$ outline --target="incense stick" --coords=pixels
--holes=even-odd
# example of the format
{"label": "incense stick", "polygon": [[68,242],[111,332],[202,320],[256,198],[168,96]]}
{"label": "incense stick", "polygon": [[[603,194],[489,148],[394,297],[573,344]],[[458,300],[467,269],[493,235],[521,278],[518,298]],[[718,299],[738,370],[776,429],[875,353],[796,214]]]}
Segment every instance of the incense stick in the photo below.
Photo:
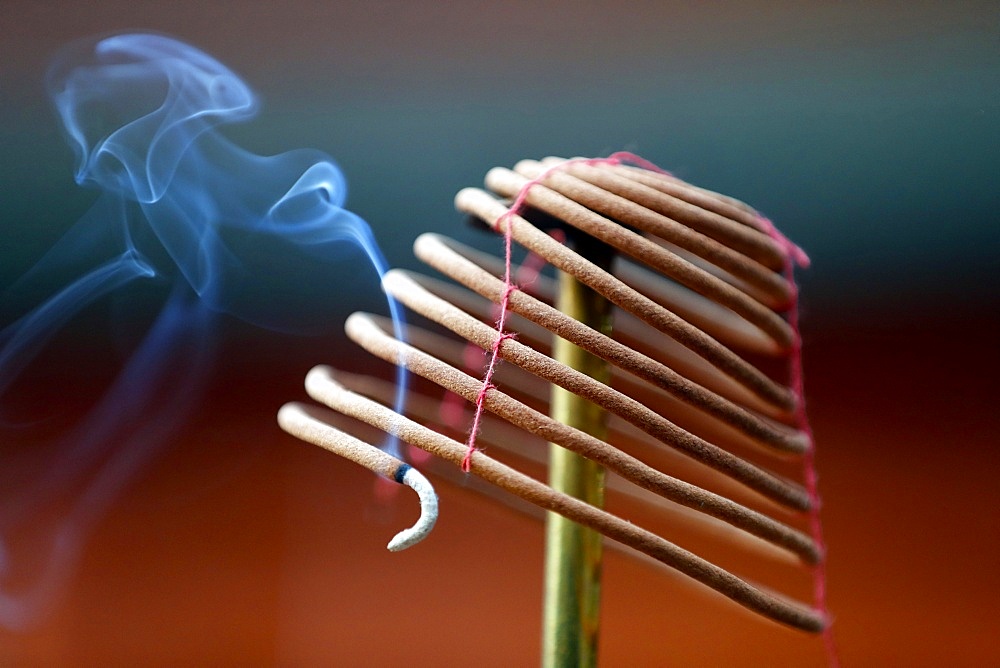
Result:
{"label": "incense stick", "polygon": [[306,405],[294,403],[283,406],[277,416],[279,425],[286,431],[354,462],[394,482],[408,486],[417,493],[420,501],[421,513],[416,524],[396,534],[386,547],[391,551],[400,551],[415,545],[429,535],[437,520],[438,508],[437,497],[430,482],[416,469],[396,458],[343,432],[330,430],[317,416],[313,407]]}

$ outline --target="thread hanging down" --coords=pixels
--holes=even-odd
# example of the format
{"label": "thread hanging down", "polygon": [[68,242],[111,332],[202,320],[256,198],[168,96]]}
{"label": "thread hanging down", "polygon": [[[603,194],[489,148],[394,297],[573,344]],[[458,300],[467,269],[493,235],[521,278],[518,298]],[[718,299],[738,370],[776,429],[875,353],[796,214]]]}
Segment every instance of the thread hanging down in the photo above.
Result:
{"label": "thread hanging down", "polygon": [[810,260],[806,253],[782,234],[768,218],[760,215],[759,219],[766,233],[788,251],[789,257],[784,268],[786,278],[793,289],[788,310],[788,321],[794,335],[794,341],[790,356],[790,383],[797,402],[795,416],[796,426],[808,436],[808,446],[803,455],[803,478],[812,503],[809,513],[809,527],[814,543],[822,558],[812,566],[814,606],[827,620],[822,636],[829,666],[840,666],[839,655],[832,628],[827,599],[826,558],[826,546],[820,514],[822,503],[818,487],[818,476],[815,458],[815,440],[805,407],[804,378],[799,306],[799,293],[794,278],[795,265],[805,268],[809,266]]}

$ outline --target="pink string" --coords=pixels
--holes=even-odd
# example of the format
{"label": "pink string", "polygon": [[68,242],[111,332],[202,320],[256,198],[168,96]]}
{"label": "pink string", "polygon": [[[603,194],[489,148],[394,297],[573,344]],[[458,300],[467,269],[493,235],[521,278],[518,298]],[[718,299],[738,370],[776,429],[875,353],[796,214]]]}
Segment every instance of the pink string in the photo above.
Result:
{"label": "pink string", "polygon": [[[504,340],[515,338],[515,334],[504,331],[511,293],[517,289],[511,279],[511,250],[510,217],[518,205],[516,200],[514,207],[497,221],[497,227],[502,220],[506,219],[508,223],[505,227],[505,263],[504,290],[500,304],[500,313],[497,323],[498,336],[492,346],[490,359],[484,377],[482,385],[478,393],[475,404],[476,408],[465,455],[462,461],[461,468],[466,473],[470,472],[472,455],[476,448],[475,443],[476,437],[479,431],[486,397],[489,390],[495,389],[492,380],[498,362],[500,346]],[[523,198],[519,196],[519,200],[523,203]]]}
{"label": "pink string", "polygon": [[656,167],[631,153],[620,152],[603,159],[576,159],[563,162],[546,170],[537,177],[524,184],[511,206],[496,222],[494,229],[498,231],[503,227],[505,251],[505,266],[502,297],[499,306],[500,313],[496,325],[498,335],[491,348],[490,359],[483,378],[482,385],[475,401],[475,411],[461,467],[464,472],[469,472],[473,453],[477,450],[476,441],[479,431],[486,397],[489,391],[496,388],[492,381],[498,361],[500,348],[503,342],[517,336],[505,331],[505,327],[510,295],[520,288],[512,281],[511,270],[512,262],[511,257],[513,216],[520,214],[524,207],[530,189],[544,180],[550,175],[573,164],[619,164],[625,161],[633,162],[642,166]]}
{"label": "pink string", "polygon": [[[803,457],[803,477],[810,500],[809,524],[812,537],[821,555],[821,560],[813,569],[814,606],[828,620],[822,634],[829,666],[840,666],[839,658],[830,623],[827,597],[825,559],[826,547],[823,537],[813,434],[806,414],[799,319],[798,289],[794,279],[794,265],[804,268],[811,264],[808,255],[779,231],[769,219],[758,215],[758,221],[765,232],[786,251],[787,257],[784,273],[791,287],[791,294],[788,310],[788,322],[793,331],[793,345],[790,355],[790,384],[797,401],[795,416],[796,424],[807,436],[809,445]],[[497,337],[491,349],[490,359],[475,404],[475,412],[462,465],[463,472],[469,471],[484,408],[485,399],[489,391],[495,388],[492,381],[497,364],[502,343],[516,335],[504,331],[510,295],[519,287],[511,280],[511,257],[513,216],[521,213],[531,188],[543,181],[552,174],[573,164],[585,164],[589,165],[629,163],[660,174],[669,175],[666,170],[630,152],[617,152],[605,158],[569,160],[556,165],[525,184],[506,213],[498,219],[494,227],[498,232],[503,224],[505,255],[504,289],[497,319]]]}
{"label": "pink string", "polygon": [[[465,404],[461,396],[446,390],[439,406],[439,417],[444,425],[456,429],[467,423]],[[517,282],[525,292],[531,293],[530,287],[537,279],[547,262],[535,253],[529,253],[516,272]],[[475,344],[467,343],[463,355],[463,365],[468,370],[482,370],[481,357],[483,351]],[[560,230],[553,230],[548,234],[561,243],[565,240],[565,234]],[[494,318],[498,321],[503,310],[499,304],[493,307]]]}
{"label": "pink string", "polygon": [[795,416],[797,427],[807,435],[809,445],[803,457],[803,477],[810,500],[809,524],[811,535],[821,555],[820,562],[813,567],[813,591],[815,608],[826,618],[826,625],[822,634],[828,665],[836,667],[840,665],[839,656],[832,629],[827,600],[826,549],[820,515],[821,499],[818,488],[818,477],[815,459],[815,442],[805,407],[804,376],[802,360],[802,348],[799,318],[799,291],[794,279],[794,268],[796,264],[804,268],[809,266],[810,260],[803,250],[782,234],[768,218],[759,215],[758,220],[769,235],[785,249],[788,255],[784,271],[786,277],[792,288],[788,313],[788,322],[793,332],[793,345],[790,358],[790,383],[797,402]]}

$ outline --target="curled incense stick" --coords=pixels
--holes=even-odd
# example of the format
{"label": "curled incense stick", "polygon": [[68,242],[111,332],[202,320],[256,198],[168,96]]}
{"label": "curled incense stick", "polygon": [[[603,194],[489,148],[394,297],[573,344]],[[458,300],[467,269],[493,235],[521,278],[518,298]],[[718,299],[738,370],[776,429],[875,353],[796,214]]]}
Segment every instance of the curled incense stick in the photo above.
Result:
{"label": "curled incense stick", "polygon": [[[411,466],[371,445],[340,431],[333,431],[318,417],[314,407],[297,403],[288,403],[278,411],[278,424],[288,433],[337,454],[389,479],[412,488],[419,496],[421,512],[419,519],[413,526],[397,533],[387,546],[390,551],[400,551],[415,545],[428,536],[435,524],[438,516],[438,500],[432,485],[421,473]],[[307,389],[323,382],[312,372],[307,378]]]}

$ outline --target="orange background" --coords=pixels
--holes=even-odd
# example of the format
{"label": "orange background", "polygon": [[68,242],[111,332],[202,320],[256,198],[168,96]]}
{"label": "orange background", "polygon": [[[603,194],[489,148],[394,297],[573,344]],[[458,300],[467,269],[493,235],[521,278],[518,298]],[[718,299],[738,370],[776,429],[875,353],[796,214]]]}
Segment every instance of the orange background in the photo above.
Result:
{"label": "orange background", "polygon": [[[283,401],[305,397],[297,385],[314,357],[336,357],[315,348],[296,351],[289,341],[233,340],[226,356],[232,361],[182,440],[125,494],[91,537],[77,575],[44,626],[27,634],[4,634],[0,650],[9,662],[47,665],[180,664],[389,665],[523,665],[535,663],[540,641],[542,527],[463,491],[439,484],[443,514],[430,540],[396,555],[383,549],[389,537],[414,519],[417,507],[408,491],[387,506],[376,502],[370,473],[279,432],[270,416]],[[973,335],[946,360],[927,356],[947,333],[914,321],[881,331],[807,332],[807,392],[817,438],[829,561],[830,600],[843,665],[991,665],[999,656],[991,632],[999,547],[995,524],[996,419],[988,380],[980,370],[996,321],[956,321]],[[721,598],[615,554],[607,555],[601,655],[605,665],[824,665],[824,655],[818,639],[753,617]]]}

